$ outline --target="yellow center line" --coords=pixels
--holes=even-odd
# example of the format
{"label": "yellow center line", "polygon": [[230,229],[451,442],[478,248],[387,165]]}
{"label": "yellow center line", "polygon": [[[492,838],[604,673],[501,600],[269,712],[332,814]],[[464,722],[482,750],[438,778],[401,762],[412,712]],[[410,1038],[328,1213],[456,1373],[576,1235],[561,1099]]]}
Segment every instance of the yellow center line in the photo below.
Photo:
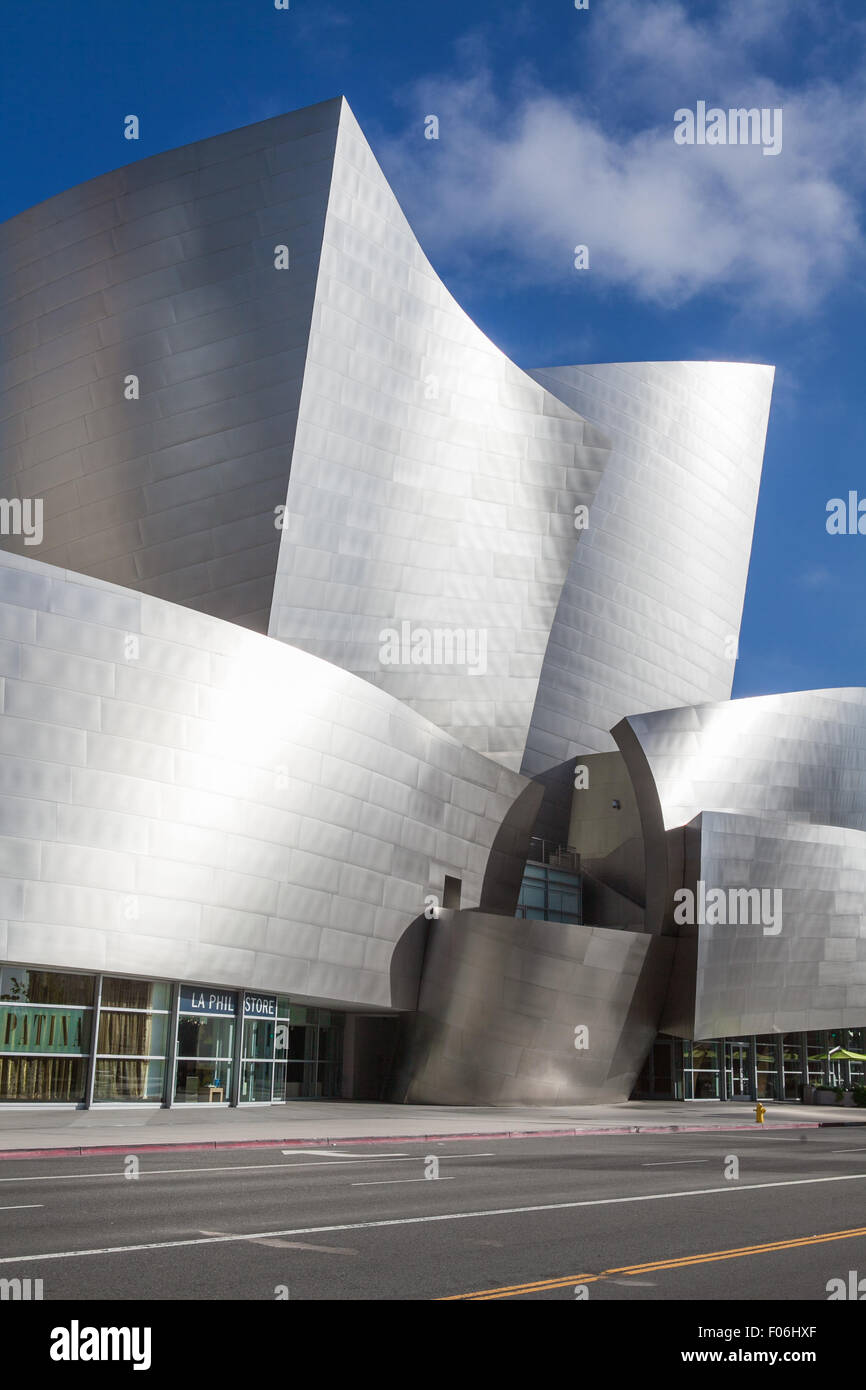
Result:
{"label": "yellow center line", "polygon": [[650,1262],[624,1267],[612,1268],[597,1274],[586,1273],[482,1290],[464,1294],[447,1296],[435,1301],[482,1301],[520,1296],[529,1293],[566,1287],[573,1284],[594,1282],[616,1275],[636,1275],[648,1272],[681,1268],[723,1260],[792,1249],[826,1242],[866,1236],[866,1226],[839,1231],[730,1249]]}

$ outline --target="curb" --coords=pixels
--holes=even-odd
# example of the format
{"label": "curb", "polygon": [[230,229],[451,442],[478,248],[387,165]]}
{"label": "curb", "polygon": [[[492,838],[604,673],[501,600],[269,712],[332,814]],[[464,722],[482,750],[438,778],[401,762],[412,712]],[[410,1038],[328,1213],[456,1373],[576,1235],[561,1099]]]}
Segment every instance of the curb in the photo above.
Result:
{"label": "curb", "polygon": [[[74,1146],[31,1149],[0,1150],[0,1160],[109,1156],[117,1155],[261,1149],[321,1148],[387,1144],[431,1143],[490,1140],[573,1137],[608,1135],[676,1133],[719,1133],[735,1131],[754,1131],[757,1126],[753,1123],[722,1125],[647,1125],[526,1131],[467,1132],[355,1137],[316,1137],[283,1139],[204,1141],[145,1144]],[[805,1121],[765,1124],[761,1129],[779,1131],[827,1128],[849,1128],[866,1127],[866,1121]]]}

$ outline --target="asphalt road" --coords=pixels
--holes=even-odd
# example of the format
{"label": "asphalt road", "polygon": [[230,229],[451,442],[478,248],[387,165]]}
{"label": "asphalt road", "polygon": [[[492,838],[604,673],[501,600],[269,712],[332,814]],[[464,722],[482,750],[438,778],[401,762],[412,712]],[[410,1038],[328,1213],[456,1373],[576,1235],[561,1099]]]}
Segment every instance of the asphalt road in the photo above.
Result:
{"label": "asphalt road", "polygon": [[[822,1130],[602,1136],[557,1139],[410,1143],[301,1151],[243,1150],[153,1154],[131,1163],[120,1156],[0,1162],[0,1279],[42,1279],[44,1300],[426,1300],[467,1298],[542,1300],[828,1300],[827,1281],[866,1276],[866,1131]],[[438,1178],[424,1177],[431,1157],[438,1160]]]}

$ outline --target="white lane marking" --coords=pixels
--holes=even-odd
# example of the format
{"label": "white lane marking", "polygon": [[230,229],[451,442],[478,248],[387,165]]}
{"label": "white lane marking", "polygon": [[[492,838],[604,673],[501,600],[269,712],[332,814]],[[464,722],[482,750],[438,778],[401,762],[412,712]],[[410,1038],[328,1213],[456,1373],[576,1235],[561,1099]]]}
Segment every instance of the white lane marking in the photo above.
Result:
{"label": "white lane marking", "polygon": [[[307,1155],[315,1155],[321,1157],[334,1157],[344,1159],[355,1159],[364,1156],[353,1153],[349,1153],[333,1150],[310,1148],[312,1149],[300,1149],[280,1150],[284,1156],[292,1156],[296,1154]],[[378,1155],[378,1157],[408,1157],[405,1153]]]}
{"label": "white lane marking", "polygon": [[681,1166],[695,1164],[700,1164],[710,1162],[709,1158],[700,1160],[685,1160],[659,1161],[641,1164],[641,1166]]}
{"label": "white lane marking", "polygon": [[[287,1249],[297,1249],[332,1254],[354,1255],[359,1253],[355,1248],[328,1246],[297,1241],[290,1241],[276,1238],[272,1239],[264,1238],[251,1242],[268,1248]],[[201,1234],[207,1236],[224,1236],[229,1233],[210,1231],[202,1231]]]}
{"label": "white lane marking", "polygon": [[[247,1171],[289,1170],[307,1168],[324,1168],[336,1166],[314,1162],[295,1164],[267,1164],[211,1166],[158,1170],[142,1169],[139,1177],[184,1174],[206,1174],[224,1172]],[[125,1178],[123,1171],[119,1169],[112,1172],[89,1174],[54,1174],[0,1178],[0,1183],[25,1183],[43,1181],[63,1181],[89,1179],[113,1179]],[[370,1163],[388,1161],[423,1161],[422,1157],[414,1155],[380,1155],[339,1160],[354,1163]],[[478,1153],[474,1154],[439,1154],[438,1158],[462,1158],[495,1157],[494,1153]]]}
{"label": "white lane marking", "polygon": [[194,1238],[111,1247],[93,1248],[28,1255],[0,1257],[0,1265],[56,1259],[72,1259],[115,1254],[190,1247],[219,1243],[253,1242],[265,1239],[423,1224],[510,1215],[527,1214],[611,1205],[695,1197],[797,1186],[865,1180],[866,1173],[861,1174],[791,1180],[746,1185],[740,1184],[716,1188],[549,1204],[410,1217],[372,1220],[309,1227],[236,1234],[200,1239]]}
{"label": "white lane marking", "polygon": [[866,1152],[866,1149],[862,1148],[852,1148],[854,1147],[840,1150],[833,1150],[829,1153],[840,1154]]}
{"label": "white lane marking", "polygon": [[23,1205],[7,1206],[0,1207],[0,1211],[5,1211],[29,1209],[41,1208],[45,1204],[21,1204]]}
{"label": "white lane marking", "polygon": [[[394,1180],[380,1180],[364,1182],[352,1183],[352,1187],[374,1185],[394,1185],[408,1183],[412,1183],[430,1180],[423,1177],[421,1178]],[[434,1179],[437,1181],[443,1181],[456,1180],[452,1177]]]}

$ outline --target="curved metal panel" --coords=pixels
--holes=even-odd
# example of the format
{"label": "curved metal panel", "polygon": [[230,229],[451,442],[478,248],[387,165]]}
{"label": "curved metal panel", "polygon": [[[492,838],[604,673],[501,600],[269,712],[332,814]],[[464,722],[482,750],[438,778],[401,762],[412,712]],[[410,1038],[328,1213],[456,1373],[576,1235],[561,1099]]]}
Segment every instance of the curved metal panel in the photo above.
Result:
{"label": "curved metal panel", "polygon": [[316,1002],[377,1008],[412,1008],[419,981],[391,968],[395,946],[433,893],[442,903],[445,875],[461,881],[464,902],[479,902],[487,856],[510,807],[528,785],[526,780],[468,749],[381,690],[306,653],[206,615],[16,556],[0,552],[0,630],[4,676],[0,740],[0,957],[11,960],[285,991]]}
{"label": "curved metal panel", "polygon": [[[279,542],[274,510],[284,503],[342,100],[338,99],[148,158],[64,192],[0,226],[0,496],[43,499],[44,533],[40,559],[267,631]],[[289,246],[289,269],[275,269],[275,246]],[[31,555],[20,537],[3,536],[3,547]]]}
{"label": "curved metal panel", "polygon": [[[398,698],[468,745],[519,768],[553,616],[576,543],[574,506],[591,503],[610,450],[606,438],[512,364],[467,317],[431,268],[348,107],[340,124],[269,634],[349,669]],[[428,660],[423,655],[423,633],[458,633],[457,645]],[[398,653],[385,652],[386,633],[406,634]],[[461,659],[460,640],[472,645],[472,660]],[[419,635],[417,663],[409,645]]]}
{"label": "curved metal panel", "polygon": [[532,371],[529,375],[613,438],[614,447],[590,513],[590,524],[574,554],[550,635],[522,770],[532,776],[577,754],[612,750],[610,730],[622,717],[641,711],[727,698],[731,692],[773,377],[772,367],[748,364],[673,362],[560,367]]}
{"label": "curved metal panel", "polygon": [[525,921],[468,911],[445,914],[431,926],[416,1020],[412,1020],[406,1069],[411,1077],[404,1099],[419,1104],[561,1104],[627,1100],[654,1038],[673,956],[674,942],[632,931],[538,921]]}
{"label": "curved metal panel", "polygon": [[[866,1016],[866,689],[847,688],[782,694],[631,716],[616,731],[632,773],[653,846],[658,878],[666,868],[665,921],[671,923],[674,893],[680,886],[743,893],[765,890],[774,920],[757,920],[757,911],[743,899],[735,914],[725,909],[722,922],[698,922],[680,927],[684,961],[694,959],[695,984],[693,1036],[707,1037],[838,1026],[864,1026]],[[683,1026],[688,990],[684,971],[667,1010]],[[674,850],[696,834],[698,854],[677,858]]]}
{"label": "curved metal panel", "polygon": [[703,810],[727,810],[866,830],[866,689],[853,687],[785,693],[688,708],[662,710],[630,717],[623,723],[639,744],[657,790],[665,828],[686,824]]}
{"label": "curved metal panel", "polygon": [[709,812],[700,817],[701,873],[706,883],[722,889],[769,888],[777,891],[778,921],[770,928],[758,922],[731,922],[697,927],[697,977],[694,1036],[706,1038],[866,1025],[866,835],[862,831],[774,818]]}

